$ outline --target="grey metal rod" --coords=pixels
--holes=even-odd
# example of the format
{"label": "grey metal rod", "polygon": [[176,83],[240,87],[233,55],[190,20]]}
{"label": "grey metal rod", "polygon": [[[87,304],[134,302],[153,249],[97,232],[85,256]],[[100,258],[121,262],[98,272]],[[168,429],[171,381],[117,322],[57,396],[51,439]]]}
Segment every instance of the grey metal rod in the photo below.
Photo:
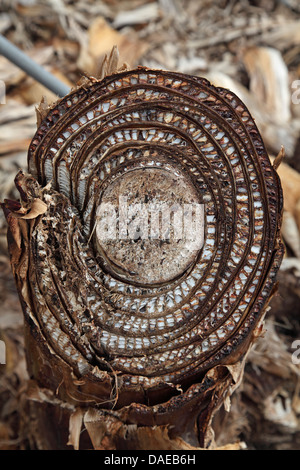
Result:
{"label": "grey metal rod", "polygon": [[29,75],[60,97],[64,97],[66,95],[70,92],[70,88],[41,66],[34,61],[23,52],[4,37],[5,36],[0,35],[0,53],[13,63],[24,71]]}

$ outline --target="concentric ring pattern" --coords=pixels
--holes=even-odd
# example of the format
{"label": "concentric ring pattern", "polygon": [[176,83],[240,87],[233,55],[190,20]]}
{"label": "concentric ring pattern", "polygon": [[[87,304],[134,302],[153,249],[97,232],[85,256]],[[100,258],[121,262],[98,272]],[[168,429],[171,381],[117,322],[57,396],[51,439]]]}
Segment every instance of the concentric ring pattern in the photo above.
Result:
{"label": "concentric ring pattern", "polygon": [[[29,149],[29,171],[43,187],[51,182],[52,189],[44,192],[49,208],[36,225],[31,238],[32,296],[36,305],[36,320],[52,349],[73,368],[77,376],[104,371],[125,391],[137,386],[143,391],[189,385],[197,382],[203,372],[217,364],[234,362],[253,332],[271,294],[282,256],[279,232],[282,203],[280,183],[270,163],[261,138],[250,114],[242,102],[230,91],[214,87],[206,80],[181,74],[140,68],[108,77],[72,92],[55,106],[41,123]],[[97,244],[97,210],[105,193],[113,187],[118,189],[129,177],[131,188],[151,178],[157,181],[165,174],[165,180],[179,176],[204,208],[204,243],[188,263],[180,250],[174,276],[167,276],[169,268],[163,265],[164,259],[158,259],[156,268],[150,254],[141,261],[139,271],[131,273],[126,260],[126,252],[142,254],[143,244],[118,245],[117,254],[125,255],[119,270],[108,256],[104,256]],[[159,242],[155,241],[152,253],[159,253]],[[169,186],[168,198],[176,197]],[[168,255],[173,257],[172,247],[168,246]]]}

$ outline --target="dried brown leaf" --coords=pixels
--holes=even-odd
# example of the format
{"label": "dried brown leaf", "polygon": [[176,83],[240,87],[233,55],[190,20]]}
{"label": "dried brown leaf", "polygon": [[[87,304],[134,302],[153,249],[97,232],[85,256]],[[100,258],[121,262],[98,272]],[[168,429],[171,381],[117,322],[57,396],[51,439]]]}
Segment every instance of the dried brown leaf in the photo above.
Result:
{"label": "dried brown leaf", "polygon": [[83,45],[81,49],[78,61],[78,66],[84,73],[98,77],[104,76],[113,70],[117,71],[118,53],[123,61],[133,66],[138,64],[140,58],[147,49],[148,45],[137,38],[120,33],[112,28],[103,17],[98,17],[91,24],[88,31],[88,45]]}
{"label": "dried brown leaf", "polygon": [[71,415],[70,417],[69,426],[69,439],[67,445],[72,445],[75,450],[78,450],[79,448],[80,434],[82,426],[83,420],[84,412],[81,408],[77,408]]}
{"label": "dried brown leaf", "polygon": [[285,151],[283,146],[281,146],[281,148],[279,152],[273,162],[273,167],[276,171],[278,169],[282,162],[285,156]]}
{"label": "dried brown leaf", "polygon": [[266,110],[273,120],[281,125],[286,122],[289,122],[291,118],[291,108],[290,110],[291,96],[289,82],[288,70],[280,52],[276,49],[269,47],[251,47],[246,50],[243,57],[244,62],[250,78],[250,90],[257,102],[263,104]]}
{"label": "dried brown leaf", "polygon": [[36,197],[31,204],[30,209],[26,214],[22,213],[13,213],[13,216],[24,220],[31,220],[36,218],[40,215],[44,214],[47,210],[48,208],[47,204],[40,199]]}
{"label": "dried brown leaf", "polygon": [[[283,191],[284,203],[284,207],[287,212],[293,215],[297,223],[298,228],[300,231],[300,174],[286,163],[287,162],[282,162],[278,168],[277,171],[281,181]],[[274,158],[271,158],[274,166]]]}

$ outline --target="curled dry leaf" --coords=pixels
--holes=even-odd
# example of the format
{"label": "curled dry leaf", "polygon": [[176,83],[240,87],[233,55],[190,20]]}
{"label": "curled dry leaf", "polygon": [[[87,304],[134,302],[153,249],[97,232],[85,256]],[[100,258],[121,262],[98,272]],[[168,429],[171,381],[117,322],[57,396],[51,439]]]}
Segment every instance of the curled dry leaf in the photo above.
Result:
{"label": "curled dry leaf", "polygon": [[[277,170],[278,174],[280,177],[282,185],[284,198],[284,207],[286,211],[293,215],[295,219],[298,223],[298,227],[300,230],[300,214],[299,210],[300,192],[300,174],[286,163],[284,160]],[[270,159],[274,162],[273,158]]]}
{"label": "curled dry leaf", "polygon": [[31,207],[25,211],[27,212],[24,212],[24,208],[21,209],[17,211],[12,212],[13,217],[25,220],[29,220],[34,219],[43,214],[47,211],[48,207],[47,204],[40,199],[36,198],[31,202],[30,206]]}
{"label": "curled dry leaf", "polygon": [[[207,448],[194,447],[179,437],[172,436],[172,432],[168,428],[168,426],[153,427],[137,426],[136,424],[126,425],[113,416],[103,415],[102,411],[92,410],[88,410],[84,417],[84,424],[87,429],[92,441],[94,448],[100,450],[111,450],[116,448],[116,446],[122,442],[128,444],[126,448],[142,450],[158,450],[162,449],[171,451],[180,450],[207,450]],[[243,443],[238,442],[219,447],[212,446],[209,450],[240,450],[244,448]]]}
{"label": "curled dry leaf", "polygon": [[110,26],[103,17],[98,17],[91,24],[88,31],[88,40],[87,44],[83,44],[80,53],[78,60],[78,66],[84,74],[100,77],[99,69],[106,55],[111,54],[112,48],[117,47],[120,54],[121,61],[133,65],[137,64],[141,56],[147,50],[148,45],[145,43],[132,36],[128,36],[117,31]]}
{"label": "curled dry leaf", "polygon": [[35,108],[36,112],[37,122],[37,127],[39,127],[39,126],[48,113],[50,109],[50,106],[48,105],[48,101],[46,96],[43,96],[41,100],[39,105]]}
{"label": "curled dry leaf", "polygon": [[284,239],[287,244],[291,249],[294,255],[300,260],[300,233],[295,219],[293,215],[288,211],[284,211],[283,215],[282,230],[282,234]]}
{"label": "curled dry leaf", "polygon": [[[283,237],[288,246],[292,251],[295,257],[299,259],[300,253],[300,176],[298,172],[292,168],[286,163],[283,161],[277,169],[277,171],[281,179],[284,199],[284,208],[282,232]],[[297,260],[289,259],[283,265],[284,270],[289,266],[297,267]],[[275,165],[276,159],[271,158],[273,165]]]}
{"label": "curled dry leaf", "polygon": [[[23,101],[30,105],[32,104],[34,105],[39,102],[42,96],[44,96],[50,104],[57,101],[57,95],[53,92],[40,83],[30,78],[22,87],[20,91]],[[48,71],[54,76],[63,83],[64,83],[71,88],[74,84],[62,73],[58,70],[53,67]]]}
{"label": "curled dry leaf", "polygon": [[259,107],[262,102],[268,114],[273,120],[281,125],[290,121],[291,117],[291,94],[289,80],[288,70],[280,52],[276,49],[269,47],[251,47],[244,52],[243,59],[250,78],[250,91],[259,105]]}
{"label": "curled dry leaf", "polygon": [[281,146],[281,148],[279,152],[273,162],[273,168],[277,171],[283,160],[285,156],[285,151],[283,146]]}
{"label": "curled dry leaf", "polygon": [[278,154],[278,150],[283,146],[288,157],[293,155],[296,140],[299,132],[297,126],[295,127],[290,123],[292,122],[280,121],[280,128],[277,122],[273,118],[273,114],[268,112],[265,107],[263,100],[258,100],[254,92],[249,91],[246,87],[236,80],[227,75],[222,72],[213,70],[205,75],[215,86],[225,87],[231,89],[245,104],[253,116],[260,132],[269,151],[275,154]]}
{"label": "curled dry leaf", "polygon": [[130,68],[128,64],[124,64],[120,67],[118,63],[119,61],[119,52],[117,46],[114,46],[109,56],[106,53],[100,68],[97,74],[98,78],[102,80],[105,76],[124,71],[129,70]]}
{"label": "curled dry leaf", "polygon": [[69,439],[67,445],[71,445],[76,450],[80,449],[79,448],[80,436],[83,420],[84,412],[81,408],[77,408],[71,415],[69,421]]}

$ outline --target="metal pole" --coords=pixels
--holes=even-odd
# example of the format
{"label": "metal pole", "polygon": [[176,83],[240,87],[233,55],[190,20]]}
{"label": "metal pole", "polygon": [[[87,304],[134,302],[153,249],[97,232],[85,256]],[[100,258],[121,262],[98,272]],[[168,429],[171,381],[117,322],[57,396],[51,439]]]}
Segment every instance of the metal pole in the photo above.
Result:
{"label": "metal pole", "polygon": [[66,95],[70,92],[70,88],[34,61],[23,52],[4,37],[5,36],[0,35],[0,53],[13,63],[24,71],[29,75],[60,97],[64,97]]}

